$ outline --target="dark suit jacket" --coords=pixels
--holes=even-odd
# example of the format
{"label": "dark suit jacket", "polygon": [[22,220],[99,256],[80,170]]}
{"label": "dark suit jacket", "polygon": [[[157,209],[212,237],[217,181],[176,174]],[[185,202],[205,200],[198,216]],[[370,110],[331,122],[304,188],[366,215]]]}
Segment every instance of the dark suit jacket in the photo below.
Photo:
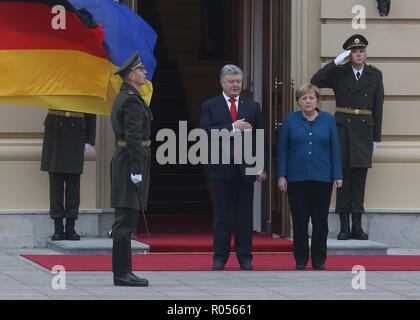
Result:
{"label": "dark suit jacket", "polygon": [[[234,164],[234,144],[232,138],[230,145],[230,163],[226,164],[222,164],[222,139],[219,139],[219,160],[218,164],[211,164],[211,130],[215,129],[219,130],[226,129],[230,132],[233,131],[231,113],[222,94],[206,101],[202,105],[201,110],[200,125],[202,129],[206,130],[209,137],[209,175],[210,179],[231,179],[237,176],[238,168],[244,181],[251,182],[255,182],[256,175],[246,175],[245,169],[248,167],[254,167],[256,164],[247,164],[244,155],[245,151],[242,146],[241,164]],[[256,157],[256,133],[255,129],[264,129],[264,121],[260,105],[254,101],[240,96],[238,103],[238,111],[237,120],[242,119],[251,124],[253,128],[252,132],[253,136],[252,142],[252,155]],[[267,140],[265,134],[264,141],[264,166],[263,170],[267,172],[268,168],[268,149],[266,144]]]}
{"label": "dark suit jacket", "polygon": [[311,79],[311,83],[321,88],[330,88],[334,90],[337,107],[347,107],[363,109],[372,111],[372,115],[357,115],[341,113],[337,112],[335,115],[340,143],[342,164],[343,168],[359,167],[364,168],[369,168],[372,164],[372,151],[373,141],[381,142],[382,112],[383,114],[384,91],[382,79],[382,74],[378,69],[371,65],[365,64],[362,75],[358,81],[356,81],[350,61],[343,65],[336,66],[334,62],[331,62],[318,71]]}

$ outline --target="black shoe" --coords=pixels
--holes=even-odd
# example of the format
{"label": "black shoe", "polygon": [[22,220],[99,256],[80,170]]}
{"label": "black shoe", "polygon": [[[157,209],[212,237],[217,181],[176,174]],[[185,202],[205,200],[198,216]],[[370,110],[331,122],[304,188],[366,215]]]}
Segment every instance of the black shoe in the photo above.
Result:
{"label": "black shoe", "polygon": [[75,231],[70,233],[65,232],[65,240],[79,241],[80,239],[80,235],[78,234]]}
{"label": "black shoe", "polygon": [[136,275],[132,272],[129,272],[129,275],[133,280],[138,281],[148,281],[148,280],[141,278]]}
{"label": "black shoe", "polygon": [[322,264],[318,265],[314,264],[316,265],[313,265],[313,269],[324,270],[325,270],[325,266]]}
{"label": "black shoe", "polygon": [[75,220],[77,219],[71,218],[66,218],[65,233],[65,240],[69,240],[76,241],[80,240],[80,235],[76,233],[75,229]]}
{"label": "black shoe", "polygon": [[222,270],[224,269],[224,265],[226,264],[222,263],[224,262],[218,261],[217,260],[213,262],[213,269],[218,270]]}
{"label": "black shoe", "polygon": [[147,287],[148,285],[148,281],[149,280],[140,278],[129,272],[127,272],[122,274],[116,275],[114,273],[114,285],[117,286],[123,286],[142,287]]}
{"label": "black shoe", "polygon": [[112,267],[114,283],[115,286],[125,286],[140,287],[144,287],[148,286],[148,280],[140,278],[135,275],[131,272],[131,244],[130,240],[113,240],[112,255]]}
{"label": "black shoe", "polygon": [[337,240],[348,240],[350,236],[349,218],[349,214],[347,213],[341,213],[339,214],[340,220],[340,231],[338,235],[337,236]]}
{"label": "black shoe", "polygon": [[296,269],[305,269],[306,267],[306,265],[304,264],[297,264],[296,267]]}
{"label": "black shoe", "polygon": [[362,214],[360,213],[352,213],[352,229],[350,235],[350,239],[361,240],[368,240],[368,236],[363,230],[361,224]]}
{"label": "black shoe", "polygon": [[369,238],[367,234],[362,231],[364,230],[359,230],[361,231],[355,232],[352,231],[351,235],[350,233],[350,239],[359,240],[368,240]]}
{"label": "black shoe", "polygon": [[51,238],[52,241],[58,241],[65,240],[65,236],[64,232],[60,233],[54,233]]}
{"label": "black shoe", "polygon": [[63,219],[61,218],[54,218],[54,233],[51,238],[52,241],[56,241],[65,240],[65,235],[64,230]]}
{"label": "black shoe", "polygon": [[240,264],[240,269],[247,270],[251,270],[253,269],[253,265],[252,265],[251,261],[245,261],[241,263]]}

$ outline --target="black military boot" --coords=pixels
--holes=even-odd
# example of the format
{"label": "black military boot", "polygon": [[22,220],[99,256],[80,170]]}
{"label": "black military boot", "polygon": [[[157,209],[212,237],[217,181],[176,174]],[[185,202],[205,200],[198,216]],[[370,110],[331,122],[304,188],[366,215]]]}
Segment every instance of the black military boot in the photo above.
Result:
{"label": "black military boot", "polygon": [[340,220],[340,225],[341,225],[339,234],[337,235],[337,239],[340,240],[348,240],[350,236],[349,214],[350,213],[341,213],[339,214]]}
{"label": "black military boot", "polygon": [[129,273],[131,277],[133,280],[143,282],[148,280],[139,277],[132,272],[132,255],[131,244],[131,240],[130,240],[127,245],[129,254]]}
{"label": "black military boot", "polygon": [[131,273],[131,259],[130,240],[113,240],[112,257],[112,266],[114,285],[117,286],[127,286],[144,287],[148,286],[148,280],[140,278]]}
{"label": "black military boot", "polygon": [[71,218],[66,218],[65,233],[65,239],[67,240],[71,240],[76,241],[80,240],[80,235],[76,233],[75,229],[75,220],[77,219]]}
{"label": "black military boot", "polygon": [[64,226],[63,222],[63,218],[54,218],[54,233],[52,236],[51,240],[54,241],[58,241],[63,240],[65,239]]}
{"label": "black military boot", "polygon": [[364,234],[361,224],[362,214],[360,213],[352,213],[352,228],[350,236],[351,239],[362,240],[368,240],[368,236],[365,232]]}

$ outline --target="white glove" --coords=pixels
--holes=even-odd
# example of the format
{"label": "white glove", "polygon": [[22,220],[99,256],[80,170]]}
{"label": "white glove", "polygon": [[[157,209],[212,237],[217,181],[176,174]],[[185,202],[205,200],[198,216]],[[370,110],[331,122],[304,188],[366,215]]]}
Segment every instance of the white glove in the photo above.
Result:
{"label": "white glove", "polygon": [[89,152],[90,149],[92,145],[88,143],[85,143],[84,151],[85,153]]}
{"label": "white glove", "polygon": [[338,65],[342,62],[351,54],[351,50],[348,50],[344,52],[337,56],[334,61],[335,64]]}
{"label": "white glove", "polygon": [[378,143],[379,142],[374,141],[373,142],[373,151],[374,153],[377,147]]}
{"label": "white glove", "polygon": [[137,175],[131,174],[131,179],[134,184],[136,184],[142,181],[142,175],[140,174],[135,174]]}

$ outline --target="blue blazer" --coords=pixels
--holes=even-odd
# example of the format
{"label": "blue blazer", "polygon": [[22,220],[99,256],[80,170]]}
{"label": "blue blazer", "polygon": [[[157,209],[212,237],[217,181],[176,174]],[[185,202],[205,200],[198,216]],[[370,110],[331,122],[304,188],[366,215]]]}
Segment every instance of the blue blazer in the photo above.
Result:
{"label": "blue blazer", "polygon": [[286,115],[280,134],[278,152],[278,176],[285,176],[288,182],[313,180],[324,182],[331,182],[336,179],[343,179],[340,155],[340,148],[335,119],[331,114],[318,110],[319,114],[315,119],[312,125],[303,116],[301,111],[297,111]]}
{"label": "blue blazer", "polygon": [[[229,132],[233,130],[231,114],[223,95],[219,95],[204,102],[201,107],[200,123],[200,127],[206,131],[209,137],[209,164],[208,166],[210,179],[231,179],[237,176],[238,169],[244,181],[251,182],[255,181],[256,175],[245,175],[245,167],[253,167],[256,165],[247,165],[242,153],[242,164],[233,164],[233,141],[230,146],[231,151],[230,156],[231,160],[229,164],[222,164],[221,159],[221,142],[219,152],[219,164],[211,164],[210,157],[211,146],[210,141],[211,129],[227,129]],[[254,129],[264,129],[264,121],[260,105],[257,102],[239,95],[237,119],[242,119],[251,124]],[[269,160],[267,155],[268,151],[266,135],[264,141],[264,171],[267,171]],[[255,132],[253,129],[253,155],[255,156],[256,144]]]}

